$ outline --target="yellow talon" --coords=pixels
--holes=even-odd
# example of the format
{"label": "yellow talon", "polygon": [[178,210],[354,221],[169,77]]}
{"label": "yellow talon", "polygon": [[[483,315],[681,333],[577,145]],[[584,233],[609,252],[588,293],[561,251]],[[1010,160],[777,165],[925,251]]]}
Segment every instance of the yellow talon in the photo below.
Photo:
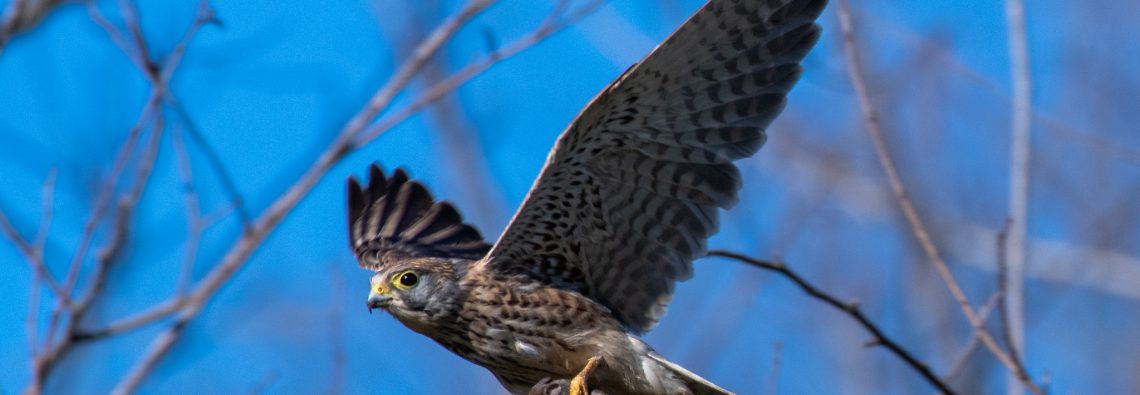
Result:
{"label": "yellow talon", "polygon": [[586,387],[586,382],[589,376],[597,366],[601,360],[597,355],[589,359],[587,363],[583,368],[570,382],[569,395],[589,395],[588,389]]}

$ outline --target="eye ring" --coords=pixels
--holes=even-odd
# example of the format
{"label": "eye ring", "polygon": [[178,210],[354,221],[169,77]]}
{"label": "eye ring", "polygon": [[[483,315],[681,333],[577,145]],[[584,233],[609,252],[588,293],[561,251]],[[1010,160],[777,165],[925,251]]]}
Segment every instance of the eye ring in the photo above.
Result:
{"label": "eye ring", "polygon": [[419,275],[415,271],[409,270],[398,274],[392,278],[392,282],[398,289],[409,289],[415,287],[419,282]]}

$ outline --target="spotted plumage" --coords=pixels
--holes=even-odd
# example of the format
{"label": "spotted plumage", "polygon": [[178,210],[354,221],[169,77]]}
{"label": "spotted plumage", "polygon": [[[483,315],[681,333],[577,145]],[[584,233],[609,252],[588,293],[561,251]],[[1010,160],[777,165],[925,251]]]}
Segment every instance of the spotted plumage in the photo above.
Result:
{"label": "spotted plumage", "polygon": [[635,335],[652,329],[663,315],[676,282],[692,276],[692,260],[704,254],[707,238],[718,229],[718,209],[733,206],[742,180],[733,161],[755,154],[765,140],[765,128],[784,109],[785,97],[802,72],[799,63],[820,36],[814,21],[825,6],[825,0],[711,0],[641,62],[634,65],[590,102],[558,139],[530,193],[497,243],[490,248],[448,203],[436,202],[424,187],[398,170],[389,178],[374,166],[366,187],[349,180],[349,233],[352,248],[362,266],[374,271],[368,305],[387,309],[406,326],[433,339],[455,353],[490,370],[511,393],[525,393],[542,379],[566,379],[575,375],[592,356],[602,360],[589,377],[589,387],[608,394],[722,394],[724,390],[658,355]]}

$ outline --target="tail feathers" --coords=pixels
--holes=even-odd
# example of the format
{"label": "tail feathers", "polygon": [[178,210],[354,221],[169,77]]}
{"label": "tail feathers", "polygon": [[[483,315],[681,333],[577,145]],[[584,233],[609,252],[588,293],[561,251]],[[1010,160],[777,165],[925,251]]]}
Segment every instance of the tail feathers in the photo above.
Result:
{"label": "tail feathers", "polygon": [[668,360],[655,352],[649,351],[648,356],[675,375],[675,377],[683,381],[691,392],[695,395],[733,395],[733,393],[720,387],[679,365]]}

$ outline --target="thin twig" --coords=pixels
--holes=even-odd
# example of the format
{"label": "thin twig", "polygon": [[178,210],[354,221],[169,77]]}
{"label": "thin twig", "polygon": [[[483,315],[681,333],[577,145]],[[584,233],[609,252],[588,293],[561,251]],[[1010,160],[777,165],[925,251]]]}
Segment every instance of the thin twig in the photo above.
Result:
{"label": "thin twig", "polygon": [[[856,95],[863,114],[867,132],[874,145],[880,164],[887,176],[894,197],[910,226],[923,251],[934,266],[936,270],[985,346],[1010,371],[1016,372],[1020,369],[988,332],[943,259],[911,201],[898,173],[897,168],[887,148],[877,112],[872,105],[862,74],[859,52],[856,45],[850,12],[846,0],[839,0],[837,4],[837,12],[843,37],[849,76],[855,89]],[[1027,387],[1040,395],[1040,389],[1028,381]]]}
{"label": "thin twig", "polygon": [[[873,26],[881,30],[886,30],[896,37],[932,47],[939,58],[949,69],[999,95],[1012,104],[1014,98],[1012,93],[1006,89],[1005,85],[972,68],[956,57],[953,51],[906,27],[873,13],[853,10],[859,19],[874,19]],[[1066,138],[1087,146],[1102,153],[1117,157],[1134,165],[1140,165],[1140,147],[1131,147],[1077,128],[1038,110],[1030,102],[1029,110],[1034,124],[1039,124],[1054,137]]]}
{"label": "thin twig", "polygon": [[[972,333],[971,337],[967,345],[951,365],[951,367],[943,377],[943,381],[950,382],[957,378],[963,371],[969,359],[976,351],[981,344],[977,331]],[[1000,290],[993,293],[987,301],[978,310],[979,315],[983,321],[986,321],[991,313],[997,305],[1001,298]]]}
{"label": "thin twig", "polygon": [[[80,321],[94,301],[103,292],[109,267],[123,249],[128,238],[130,219],[147,185],[158,155],[162,132],[165,122],[161,104],[169,76],[177,67],[185,47],[178,48],[160,67],[151,63],[137,16],[132,4],[123,3],[123,14],[137,48],[132,50],[119,29],[102,17],[92,2],[88,4],[88,10],[92,17],[131,58],[140,57],[136,61],[152,83],[150,98],[117,156],[110,176],[100,191],[74,257],[63,288],[65,298],[61,298],[49,318],[45,350],[33,357],[33,378],[26,391],[32,395],[42,392],[44,381],[61,358],[72,350],[76,343],[114,334],[114,330],[99,332],[95,335],[78,327]],[[107,240],[97,253],[87,289],[76,302],[69,299],[77,286],[78,274],[104,211],[114,197],[117,186],[144,128],[150,122],[151,135],[146,147],[139,155],[132,185],[116,201],[115,211]],[[189,30],[191,34],[212,17],[212,13],[200,13]],[[54,334],[59,334],[59,340],[51,341]],[[55,327],[61,323],[64,327],[57,331]],[[182,305],[180,301],[171,305]]]}
{"label": "thin twig", "polygon": [[[42,215],[35,243],[32,247],[35,256],[40,265],[45,266],[44,262],[46,240],[49,234],[54,210],[54,195],[57,170],[53,168],[45,180],[41,190],[42,210]],[[35,356],[38,352],[38,316],[41,292],[39,285],[43,280],[41,271],[32,269],[33,277],[30,286],[30,295],[28,313],[26,320],[26,326],[30,355]],[[49,278],[48,280],[55,281]]]}
{"label": "thin twig", "polygon": [[74,289],[82,263],[86,257],[101,218],[112,200],[117,183],[126,167],[131,154],[134,150],[144,126],[151,118],[158,109],[159,103],[152,94],[136,122],[132,127],[124,143],[116,157],[110,174],[99,191],[89,216],[83,228],[79,244],[73,256],[63,287],[68,291],[64,298],[65,302],[70,303],[70,291]]}
{"label": "thin twig", "polygon": [[[999,316],[1001,324],[1002,335],[1014,363],[1018,368],[1015,372],[1011,372],[1013,378],[1019,382],[1031,381],[1027,374],[1019,352],[1019,347],[1015,341],[1015,334],[1012,329],[1008,295],[1009,285],[1009,265],[1007,259],[1009,255],[1007,250],[1009,237],[1012,230],[1012,221],[1007,219],[996,238],[997,264],[996,274],[998,294],[1002,295],[1001,299],[1004,305],[999,310]],[[1019,384],[1015,389],[1012,385],[1008,390],[1013,391],[1024,392]]]}
{"label": "thin twig", "polygon": [[222,186],[244,230],[248,230],[252,223],[252,217],[246,208],[244,199],[238,190],[237,185],[228,169],[215,149],[206,140],[197,124],[182,104],[172,95],[168,94],[164,100],[179,118],[191,140],[204,155],[207,162],[213,169],[214,173],[218,176]]}
{"label": "thin twig", "polygon": [[[124,246],[129,230],[130,217],[149,179],[157,154],[162,124],[161,112],[157,112],[155,116],[150,140],[145,151],[141,155],[135,178],[135,182],[130,191],[118,200],[115,220],[109,240],[97,254],[96,266],[91,275],[90,284],[86,293],[72,304],[57,303],[50,317],[47,331],[45,351],[33,358],[33,379],[26,392],[32,394],[42,393],[43,384],[62,357],[72,350],[74,345],[79,323],[103,288],[109,266]],[[52,335],[59,333],[59,339],[53,342]],[[62,329],[57,331],[56,327],[62,322]]]}
{"label": "thin twig", "polygon": [[1011,358],[1019,368],[1011,373],[1007,381],[1007,394],[1014,395],[1025,393],[1020,383],[1028,380],[1019,352],[1023,348],[1024,322],[1024,279],[1030,166],[1031,78],[1025,24],[1024,5],[1021,0],[1005,0],[1005,7],[1013,84],[1013,105],[1011,117],[1011,161],[1010,165],[1008,238],[1000,238],[1001,250],[1004,254],[1006,274],[1002,292],[1004,302],[1002,310],[1003,332]]}
{"label": "thin twig", "polygon": [[[24,257],[37,277],[47,285],[59,298],[65,298],[67,293],[50,272],[45,263],[43,254],[42,245],[37,242],[30,242],[20,235],[20,234],[11,223],[4,211],[0,209],[0,231],[17,249]],[[46,232],[41,224],[40,234]],[[46,221],[50,223],[50,219],[42,219],[41,223]],[[48,178],[54,181],[54,175]],[[49,216],[50,213],[45,212],[45,216]]]}
{"label": "thin twig", "polygon": [[735,260],[778,273],[794,282],[809,295],[826,303],[842,311],[853,318],[872,334],[874,338],[867,344],[884,346],[921,375],[933,386],[943,393],[949,395],[954,394],[953,390],[930,369],[927,364],[916,357],[891,338],[885,335],[879,327],[868,318],[864,314],[857,303],[846,303],[813,285],[786,265],[780,262],[772,262],[757,259],[733,252],[721,250],[708,251],[708,256],[717,256]]}
{"label": "thin twig", "polygon": [[103,327],[91,329],[77,329],[72,337],[75,342],[81,342],[99,339],[116,335],[127,332],[158,321],[171,315],[179,310],[183,305],[185,301],[182,297],[174,297],[151,307],[144,311],[135,315],[110,323]]}
{"label": "thin twig", "polygon": [[353,145],[358,147],[372,140],[446,94],[451,92],[475,76],[480,74],[502,60],[510,57],[540,42],[552,34],[576,22],[595,11],[604,1],[597,0],[580,7],[574,12],[561,19],[555,14],[566,8],[560,6],[533,32],[503,48],[494,51],[488,56],[461,69],[451,76],[441,80],[429,88],[427,92],[411,103],[397,112],[384,118],[360,134],[363,136]]}
{"label": "thin twig", "polygon": [[172,145],[176,160],[179,175],[181,179],[186,212],[187,232],[187,240],[184,246],[184,255],[182,267],[175,294],[184,295],[190,283],[201,235],[205,227],[200,208],[198,194],[194,184],[193,172],[190,157],[183,142],[181,129],[175,128],[172,133]]}
{"label": "thin twig", "polygon": [[64,0],[13,0],[8,6],[0,20],[0,54],[2,54],[5,47],[14,35],[28,30],[34,27],[38,24],[55,8],[65,2]]}
{"label": "thin twig", "polygon": [[207,0],[199,0],[195,17],[189,28],[184,32],[181,38],[163,62],[164,67],[159,72],[158,85],[167,87],[176,69],[176,65],[180,64],[183,57],[190,42],[201,27],[208,23],[217,24],[221,24],[216,18],[215,13]]}

